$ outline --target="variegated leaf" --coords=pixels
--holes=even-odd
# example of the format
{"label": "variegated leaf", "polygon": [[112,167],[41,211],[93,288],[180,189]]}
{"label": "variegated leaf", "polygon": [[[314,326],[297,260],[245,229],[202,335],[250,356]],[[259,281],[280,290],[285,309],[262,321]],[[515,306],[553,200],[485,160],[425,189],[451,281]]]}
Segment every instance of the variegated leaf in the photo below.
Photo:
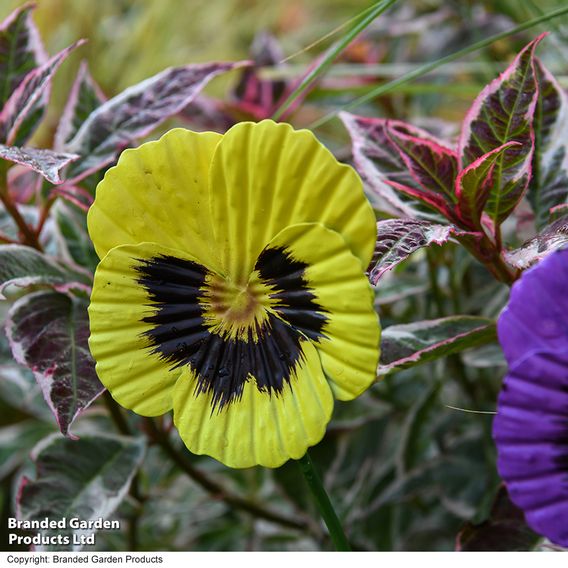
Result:
{"label": "variegated leaf", "polygon": [[[372,119],[343,112],[339,114],[351,137],[354,165],[364,183],[366,193],[373,206],[378,210],[392,216],[400,217],[419,218],[430,220],[441,220],[441,217],[432,212],[431,206],[425,206],[413,194],[420,195],[424,192],[412,176],[402,158],[399,150],[388,135],[386,121],[379,119]],[[430,136],[422,131],[425,136]]]}
{"label": "variegated leaf", "polygon": [[31,369],[42,390],[45,399],[52,411],[63,434],[70,436],[69,429],[75,418],[105,390],[95,373],[95,365],[88,347],[89,327],[86,302],[70,295],[49,291],[41,291],[23,296],[11,306],[6,324],[6,331],[15,360]]}
{"label": "variegated leaf", "polygon": [[55,138],[54,146],[56,150],[62,150],[65,146],[73,137],[92,112],[93,112],[107,100],[99,87],[90,75],[86,61],[83,61],[80,67],[58,126]]}
{"label": "variegated leaf", "polygon": [[548,222],[551,209],[557,206],[565,204],[568,200],[568,96],[552,75],[537,58],[535,64],[536,72],[539,85],[539,93],[534,120],[535,142],[535,150],[532,162],[532,176],[528,192],[528,198],[534,211],[537,228],[541,228]]}
{"label": "variegated leaf", "polygon": [[26,166],[42,175],[48,181],[53,184],[59,184],[63,181],[60,176],[60,172],[64,167],[78,158],[79,155],[60,153],[45,149],[25,148],[21,148],[13,146],[7,146],[0,144],[0,158],[22,165]]}
{"label": "variegated leaf", "polygon": [[386,124],[387,135],[399,150],[402,159],[415,182],[424,194],[432,194],[443,199],[444,207],[447,217],[451,216],[452,207],[456,200],[454,193],[454,184],[457,174],[457,158],[456,153],[434,140],[432,136],[426,133],[399,121],[388,120]]}
{"label": "variegated leaf", "polygon": [[378,375],[381,376],[456,353],[472,347],[476,347],[497,340],[495,321],[487,318],[468,316],[452,316],[444,318],[417,322],[410,324],[394,325],[383,329],[381,337],[381,354]]}
{"label": "variegated leaf", "polygon": [[4,105],[12,93],[28,73],[47,61],[47,55],[42,44],[38,31],[32,19],[31,14],[34,8],[34,4],[27,4],[17,9],[0,24],[0,108]]}
{"label": "variegated leaf", "polygon": [[67,176],[74,181],[81,179],[111,163],[116,158],[117,154],[137,138],[143,137],[169,117],[178,113],[187,106],[208,82],[218,75],[249,63],[237,62],[235,63],[217,63],[197,64],[168,69],[130,88],[96,108],[88,117],[70,141],[63,146],[65,151],[79,154],[83,158],[70,167]]}
{"label": "variegated leaf", "polygon": [[37,114],[38,110],[38,103],[42,102],[50,85],[52,77],[61,64],[75,48],[84,43],[80,40],[57,54],[42,65],[28,73],[8,99],[0,115],[0,139],[9,145],[22,144],[30,137],[37,123],[27,126],[24,137],[19,135],[19,130],[28,118]]}
{"label": "variegated leaf", "polygon": [[418,249],[435,244],[440,245],[448,241],[452,234],[452,226],[432,223],[428,221],[405,218],[401,219],[390,219],[377,222],[378,234],[374,255],[368,270],[370,280],[375,286],[383,274],[407,258]]}
{"label": "variegated leaf", "polygon": [[516,268],[525,269],[538,262],[555,250],[563,247],[568,246],[568,215],[565,215],[548,226],[540,233],[525,243],[519,248],[505,253],[504,257],[508,263]]}
{"label": "variegated leaf", "polygon": [[[54,519],[106,520],[111,516],[126,496],[131,482],[144,458],[145,444],[143,439],[112,436],[99,433],[84,436],[74,441],[56,435],[41,441],[31,453],[36,470],[22,477],[18,486],[16,508],[18,520],[41,521],[46,518]],[[35,547],[35,551],[80,550],[83,546],[78,535],[89,536],[95,533],[96,529],[71,528],[68,522],[66,527],[53,529],[43,528],[37,531],[49,544],[42,544]]]}
{"label": "variegated leaf", "polygon": [[463,223],[473,229],[482,231],[481,217],[486,203],[494,183],[494,172],[496,162],[508,148],[520,144],[516,142],[508,142],[475,160],[459,173],[455,181],[455,194],[457,198],[457,212]]}
{"label": "variegated leaf", "polygon": [[3,295],[6,287],[10,285],[25,288],[32,286],[48,286],[55,289],[62,290],[69,288],[70,283],[74,282],[73,288],[77,289],[83,287],[84,291],[89,291],[89,275],[80,271],[34,249],[23,245],[1,245],[0,250],[0,299],[5,299]]}
{"label": "variegated leaf", "polygon": [[527,189],[531,174],[531,166],[534,149],[534,134],[532,125],[538,96],[538,89],[534,61],[534,53],[537,46],[544,36],[541,35],[522,50],[503,74],[493,81],[479,94],[465,118],[459,143],[460,169],[464,169],[481,157],[511,141],[520,143],[507,149],[495,160],[494,171],[485,210],[496,226],[503,222],[518,204]]}

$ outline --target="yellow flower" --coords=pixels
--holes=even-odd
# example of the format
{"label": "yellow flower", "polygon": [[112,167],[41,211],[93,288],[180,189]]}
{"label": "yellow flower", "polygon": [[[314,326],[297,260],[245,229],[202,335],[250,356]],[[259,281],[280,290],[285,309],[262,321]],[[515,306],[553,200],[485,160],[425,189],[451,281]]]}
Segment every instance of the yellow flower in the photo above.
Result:
{"label": "yellow flower", "polygon": [[91,328],[90,347],[96,362],[98,375],[118,403],[144,416],[157,416],[173,409],[175,425],[188,448],[196,454],[207,454],[232,467],[279,466],[291,458],[298,459],[323,437],[333,409],[333,398],[350,401],[373,383],[378,362],[380,327],[373,306],[372,291],[363,272],[372,258],[376,235],[375,219],[355,170],[339,163],[308,131],[295,131],[288,125],[265,122],[237,124],[224,135],[173,129],[159,140],[122,153],[117,165],[106,172],[88,216],[89,232],[101,261],[96,272],[89,311]]}

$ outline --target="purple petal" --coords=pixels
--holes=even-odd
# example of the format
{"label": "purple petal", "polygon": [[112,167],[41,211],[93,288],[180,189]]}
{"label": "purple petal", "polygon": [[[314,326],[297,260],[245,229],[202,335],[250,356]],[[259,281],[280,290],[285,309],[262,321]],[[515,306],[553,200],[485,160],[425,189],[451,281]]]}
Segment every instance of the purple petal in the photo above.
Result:
{"label": "purple petal", "polygon": [[568,248],[551,254],[536,266],[526,271],[521,279],[513,286],[509,303],[498,320],[498,337],[510,366],[531,352],[539,349],[562,350],[568,348],[568,296],[566,292],[568,284]]}
{"label": "purple petal", "polygon": [[[564,349],[557,350],[553,347],[531,352],[512,366],[505,380],[498,402],[498,412],[493,424],[493,432],[498,452],[498,470],[506,484],[512,501],[524,510],[528,524],[537,532],[562,546],[568,546],[568,341],[565,341]],[[532,283],[538,270],[533,270],[530,275]],[[554,265],[543,268],[557,273]]]}

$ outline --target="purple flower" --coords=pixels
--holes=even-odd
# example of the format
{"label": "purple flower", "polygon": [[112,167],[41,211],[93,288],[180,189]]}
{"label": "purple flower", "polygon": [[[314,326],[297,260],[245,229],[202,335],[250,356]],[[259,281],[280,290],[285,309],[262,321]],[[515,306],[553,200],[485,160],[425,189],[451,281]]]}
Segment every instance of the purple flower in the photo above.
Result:
{"label": "purple flower", "polygon": [[513,287],[509,304],[499,318],[498,333],[509,367],[498,401],[498,412],[494,422],[493,432],[498,452],[498,470],[506,484],[511,498],[515,504],[524,510],[527,522],[536,531],[559,545],[568,547],[568,249],[552,254],[535,267],[527,271]]}

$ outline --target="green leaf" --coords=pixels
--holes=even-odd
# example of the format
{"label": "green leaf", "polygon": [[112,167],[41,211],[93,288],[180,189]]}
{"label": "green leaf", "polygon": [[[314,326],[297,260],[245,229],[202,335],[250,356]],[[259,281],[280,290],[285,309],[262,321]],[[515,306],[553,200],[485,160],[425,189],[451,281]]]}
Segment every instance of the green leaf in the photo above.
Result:
{"label": "green leaf", "polygon": [[[145,451],[143,439],[105,436],[99,434],[95,436],[85,436],[76,441],[59,437],[53,437],[40,443],[32,455],[35,463],[35,478],[22,477],[19,488],[17,505],[18,517],[21,521],[41,520],[46,517],[56,520],[77,518],[83,520],[108,519],[125,497],[132,479],[142,462]],[[34,547],[36,551],[71,550],[81,550],[82,544],[72,542],[81,535],[95,534],[95,530],[66,529],[44,530],[39,533],[44,537],[60,535],[69,539],[69,543],[40,545]]]}
{"label": "green leaf", "polygon": [[75,205],[58,201],[53,208],[53,217],[60,234],[63,238],[61,244],[66,255],[75,263],[88,269],[92,272],[96,267],[99,261],[88,233],[85,213]]}
{"label": "green leaf", "polygon": [[95,372],[95,365],[88,347],[89,327],[86,301],[60,293],[43,291],[26,295],[12,304],[6,324],[6,331],[13,355],[17,362],[30,368],[42,390],[44,397],[52,411],[63,434],[69,435],[69,428],[78,415],[94,401],[104,390]]}
{"label": "green leaf", "polygon": [[451,316],[445,318],[424,321],[408,324],[390,326],[382,330],[381,345],[381,357],[378,374],[380,376],[428,362],[474,347],[488,343],[496,340],[496,332],[495,323],[492,319],[470,316]]}
{"label": "green leaf", "polygon": [[21,465],[33,447],[43,438],[52,432],[53,428],[46,424],[36,420],[26,420],[15,424],[0,428],[0,480],[2,480],[11,474],[15,469]]}
{"label": "green leaf", "polygon": [[19,245],[1,245],[0,250],[0,300],[2,298],[7,286],[12,285],[23,288],[40,285],[44,285],[59,289],[66,289],[71,287],[88,290],[89,279],[88,275],[57,261],[50,257],[45,255],[30,247]]}

